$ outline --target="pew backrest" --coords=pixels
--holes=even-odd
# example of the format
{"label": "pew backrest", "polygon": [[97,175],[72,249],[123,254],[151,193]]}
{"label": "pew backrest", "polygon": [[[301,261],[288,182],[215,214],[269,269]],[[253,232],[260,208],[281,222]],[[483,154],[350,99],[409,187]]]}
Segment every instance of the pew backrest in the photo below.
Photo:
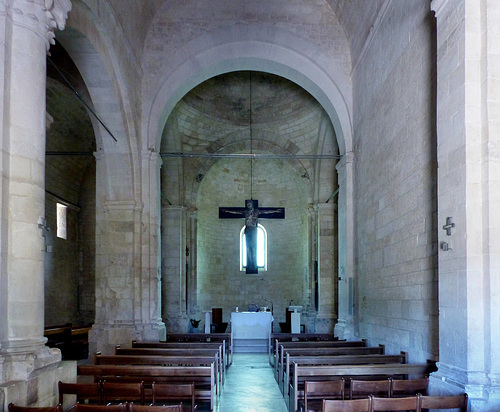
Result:
{"label": "pew backrest", "polygon": [[291,381],[289,391],[289,410],[296,411],[298,406],[299,387],[299,383],[302,385],[305,380],[323,380],[339,378],[350,379],[374,379],[397,378],[407,378],[409,375],[423,377],[437,370],[436,366],[434,362],[428,362],[424,364],[383,364],[361,365],[303,366],[292,363],[293,373],[293,378]]}

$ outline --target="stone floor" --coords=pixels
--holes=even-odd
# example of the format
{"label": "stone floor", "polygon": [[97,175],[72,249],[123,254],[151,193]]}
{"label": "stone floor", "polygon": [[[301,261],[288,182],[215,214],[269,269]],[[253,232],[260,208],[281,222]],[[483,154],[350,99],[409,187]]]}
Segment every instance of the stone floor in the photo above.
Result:
{"label": "stone floor", "polygon": [[[274,378],[273,369],[269,364],[269,359],[267,354],[260,354],[236,353],[233,357],[233,363],[227,371],[226,380],[221,395],[214,408],[214,412],[288,412],[285,401]],[[203,412],[210,410],[204,406],[198,410]]]}

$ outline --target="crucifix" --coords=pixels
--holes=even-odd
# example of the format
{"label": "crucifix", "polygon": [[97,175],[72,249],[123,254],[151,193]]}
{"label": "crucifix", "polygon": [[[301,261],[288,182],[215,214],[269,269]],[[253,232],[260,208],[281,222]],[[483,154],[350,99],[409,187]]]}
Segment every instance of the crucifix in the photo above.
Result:
{"label": "crucifix", "polygon": [[257,255],[257,230],[258,218],[283,219],[285,218],[285,208],[279,208],[270,207],[260,208],[258,206],[258,200],[248,199],[245,202],[245,207],[219,207],[219,218],[223,219],[244,218],[245,220],[245,237],[247,262],[246,263],[246,274],[258,274]]}

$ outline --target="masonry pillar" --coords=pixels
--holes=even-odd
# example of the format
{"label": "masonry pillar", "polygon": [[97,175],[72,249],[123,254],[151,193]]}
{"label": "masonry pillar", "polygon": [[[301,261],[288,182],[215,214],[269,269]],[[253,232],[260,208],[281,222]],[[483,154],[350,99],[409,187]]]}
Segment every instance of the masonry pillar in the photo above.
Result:
{"label": "masonry pillar", "polygon": [[335,334],[341,339],[352,339],[355,337],[354,320],[354,288],[355,282],[354,273],[354,238],[353,193],[354,193],[353,182],[354,156],[353,152],[347,152],[338,163],[336,167],[338,174],[339,187],[338,210],[338,241],[339,245],[338,268],[338,322],[335,327]]}
{"label": "masonry pillar", "polygon": [[54,382],[59,372],[60,351],[45,347],[44,328],[44,277],[45,181],[45,129],[46,53],[54,37],[53,29],[63,29],[71,5],[69,0],[62,0],[57,2],[40,0],[2,0],[0,4],[0,121],[2,133],[0,144],[1,161],[0,244],[0,388],[1,408],[11,402],[34,404],[51,404],[54,400]]}
{"label": "masonry pillar", "polygon": [[91,354],[97,351],[107,354],[113,353],[116,344],[130,347],[132,340],[155,341],[165,338],[165,327],[161,319],[159,242],[160,209],[159,196],[159,174],[161,158],[154,152],[143,153],[141,166],[142,174],[141,188],[143,202],[132,199],[120,199],[107,200],[103,191],[106,187],[106,168],[121,161],[125,163],[127,155],[117,153],[100,153],[96,154],[96,164],[98,187],[97,195],[96,262],[96,319],[89,336],[89,349]]}
{"label": "masonry pillar", "polygon": [[182,206],[169,205],[162,208],[162,276],[163,316],[166,321],[168,330],[184,333],[188,332],[188,319],[186,313],[186,216],[186,208]]}
{"label": "masonry pillar", "polygon": [[332,333],[337,319],[337,310],[336,306],[338,277],[335,259],[336,255],[336,231],[334,215],[336,206],[332,203],[320,203],[318,206],[318,258],[319,262],[318,269],[318,300],[318,313],[316,325],[318,332]]}
{"label": "masonry pillar", "polygon": [[439,356],[438,371],[431,377],[431,392],[436,393],[468,393],[472,412],[500,411],[500,353],[499,349],[500,289],[500,215],[497,210],[500,199],[500,95],[497,84],[500,78],[500,49],[497,44],[500,33],[500,11],[496,0],[433,0],[432,5],[437,21],[437,101],[438,173],[439,295]]}

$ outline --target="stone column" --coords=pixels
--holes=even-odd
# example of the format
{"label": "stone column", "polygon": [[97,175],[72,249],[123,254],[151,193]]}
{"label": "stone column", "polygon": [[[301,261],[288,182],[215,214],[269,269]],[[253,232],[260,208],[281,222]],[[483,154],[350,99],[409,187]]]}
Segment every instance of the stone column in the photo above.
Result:
{"label": "stone column", "polygon": [[451,393],[468,392],[473,412],[500,411],[500,353],[499,349],[500,289],[500,217],[498,211],[500,196],[500,94],[497,85],[500,74],[500,50],[498,46],[500,31],[500,10],[496,1],[448,0],[433,0],[432,5],[437,21],[437,70],[438,204],[439,240],[441,248],[439,254],[439,355],[438,372],[432,375],[431,388],[433,393]]}
{"label": "stone column", "polygon": [[342,158],[336,166],[338,174],[339,188],[338,211],[338,241],[339,245],[338,270],[339,281],[338,288],[338,322],[335,327],[335,334],[341,339],[350,339],[355,338],[354,321],[354,237],[353,194],[354,193],[353,182],[354,156],[353,152],[348,152]]}
{"label": "stone column", "polygon": [[337,227],[335,227],[334,217],[335,207],[334,203],[322,203],[317,206],[318,212],[318,231],[319,239],[318,243],[319,273],[319,294],[318,317],[316,324],[318,332],[332,333],[337,317],[337,293],[338,277],[335,259],[336,255],[335,251],[336,249]]}
{"label": "stone column", "polygon": [[169,205],[162,208],[162,291],[163,301],[162,306],[163,316],[166,321],[168,329],[177,332],[188,332],[188,320],[186,314],[186,208],[182,206]]}
{"label": "stone column", "polygon": [[160,301],[159,224],[159,154],[152,152],[145,152],[142,157],[142,177],[141,186],[144,203],[131,199],[115,200],[106,200],[106,194],[102,192],[106,187],[106,165],[112,165],[124,160],[127,155],[116,153],[96,154],[98,190],[97,194],[96,267],[96,319],[89,336],[90,352],[100,351],[106,354],[113,353],[116,343],[130,347],[132,340],[157,340],[165,338],[165,328],[160,317]]}
{"label": "stone column", "polygon": [[[9,401],[27,402],[33,404],[51,403],[54,399],[53,379],[56,375],[61,352],[45,347],[44,328],[44,276],[45,182],[45,131],[46,53],[54,38],[53,29],[63,29],[71,4],[68,0],[53,1],[43,0],[1,0],[0,5],[0,121],[2,133],[0,152],[1,171],[0,236],[0,375],[1,391],[6,405]],[[18,381],[16,388],[6,382]]]}
{"label": "stone column", "polygon": [[187,236],[186,243],[188,246],[189,250],[187,250],[187,287],[188,301],[187,299],[188,311],[188,317],[199,315],[197,292],[198,289],[197,284],[197,210],[190,209],[187,223],[187,231],[186,229]]}

